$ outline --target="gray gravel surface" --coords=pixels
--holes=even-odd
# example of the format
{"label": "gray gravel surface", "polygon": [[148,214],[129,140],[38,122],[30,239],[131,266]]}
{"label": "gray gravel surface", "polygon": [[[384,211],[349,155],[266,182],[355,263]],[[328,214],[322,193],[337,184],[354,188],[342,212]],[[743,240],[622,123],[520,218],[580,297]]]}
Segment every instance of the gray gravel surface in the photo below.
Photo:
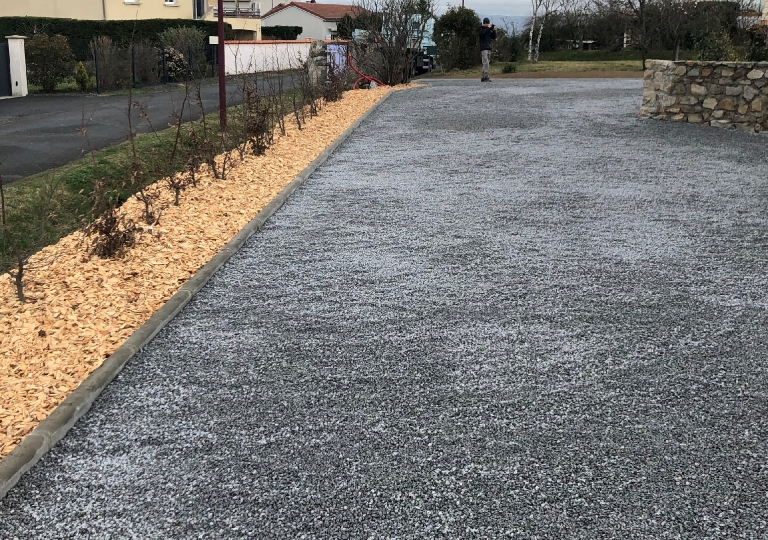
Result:
{"label": "gray gravel surface", "polygon": [[0,502],[0,538],[642,538],[647,539],[768,538],[768,320],[767,139],[758,135],[638,119],[641,82],[632,80],[446,82],[392,96],[316,173],[101,396],[90,413]]}

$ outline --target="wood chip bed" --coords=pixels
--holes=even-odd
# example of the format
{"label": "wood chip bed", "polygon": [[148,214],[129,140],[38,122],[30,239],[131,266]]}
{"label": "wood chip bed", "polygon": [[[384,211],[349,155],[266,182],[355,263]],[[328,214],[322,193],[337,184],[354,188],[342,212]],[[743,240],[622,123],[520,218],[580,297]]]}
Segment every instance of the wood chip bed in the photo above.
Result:
{"label": "wood chip bed", "polygon": [[[14,285],[8,273],[0,277],[0,459],[6,455],[114,351],[269,202],[350,125],[391,89],[348,91],[341,101],[328,104],[299,131],[292,122],[286,122],[286,135],[279,137],[262,157],[249,156],[242,162],[233,154],[234,167],[224,182],[204,173],[197,187],[183,191],[179,207],[172,206],[174,194],[160,181],[164,209],[159,225],[144,229],[134,249],[129,250],[123,259],[107,260],[86,256],[79,233],[75,233],[34,255],[26,278],[25,293],[29,302],[22,304],[17,299]],[[121,209],[140,224],[141,203],[132,197]]]}

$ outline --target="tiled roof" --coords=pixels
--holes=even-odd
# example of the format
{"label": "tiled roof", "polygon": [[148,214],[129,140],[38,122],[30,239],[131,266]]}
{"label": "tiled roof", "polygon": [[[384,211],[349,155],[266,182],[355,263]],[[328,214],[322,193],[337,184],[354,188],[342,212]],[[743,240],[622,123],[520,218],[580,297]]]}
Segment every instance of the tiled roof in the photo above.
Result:
{"label": "tiled roof", "polygon": [[292,6],[301,9],[318,17],[324,20],[340,20],[346,13],[353,17],[360,8],[354,6],[343,4],[327,4],[304,2],[291,2],[287,4],[280,4],[262,16],[262,20],[282,10]]}

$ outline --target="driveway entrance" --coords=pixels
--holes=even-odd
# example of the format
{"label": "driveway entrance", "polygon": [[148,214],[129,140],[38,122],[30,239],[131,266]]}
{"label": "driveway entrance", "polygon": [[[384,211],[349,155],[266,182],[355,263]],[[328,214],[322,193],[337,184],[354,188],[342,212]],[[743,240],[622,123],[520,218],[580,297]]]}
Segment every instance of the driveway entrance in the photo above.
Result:
{"label": "driveway entrance", "polygon": [[10,61],[8,43],[4,42],[0,44],[0,97],[11,96],[12,94],[12,89],[10,71]]}

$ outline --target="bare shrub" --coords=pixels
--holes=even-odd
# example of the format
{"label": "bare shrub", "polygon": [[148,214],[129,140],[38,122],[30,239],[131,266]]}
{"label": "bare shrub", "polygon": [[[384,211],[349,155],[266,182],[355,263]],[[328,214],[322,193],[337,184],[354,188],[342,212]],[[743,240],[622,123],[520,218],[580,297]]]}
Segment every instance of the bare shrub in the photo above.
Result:
{"label": "bare shrub", "polygon": [[130,53],[125,50],[120,48],[113,43],[112,39],[106,36],[97,36],[91,41],[91,45],[95,58],[97,79],[101,90],[106,90],[124,88],[132,87],[132,74]]}
{"label": "bare shrub", "polygon": [[[226,152],[230,137],[226,129],[221,131],[217,136],[213,131],[207,120],[200,85],[198,84],[195,89],[194,104],[200,112],[201,117],[198,138],[192,141],[195,147],[195,151],[202,163],[206,164],[216,179],[225,180],[228,169],[230,158],[229,152]],[[216,160],[220,154],[221,158]]]}
{"label": "bare shrub", "polygon": [[180,193],[189,186],[191,182],[187,175],[175,173],[176,161],[182,141],[183,130],[182,126],[185,112],[190,96],[189,82],[185,86],[185,95],[181,105],[180,111],[174,110],[175,123],[174,126],[174,142],[168,157],[166,182],[169,187],[174,193],[174,205],[179,206]]}
{"label": "bare shrub", "polygon": [[142,85],[154,85],[159,83],[161,78],[161,64],[160,51],[150,41],[139,41],[133,45],[133,58],[135,69],[135,83]]}
{"label": "bare shrub", "polygon": [[243,101],[236,116],[239,140],[238,151],[242,162],[248,149],[255,155],[263,155],[266,150],[272,142],[273,138],[272,123],[270,111],[270,102],[258,89],[258,80],[248,80],[244,78],[241,84],[241,90]]}
{"label": "bare shrub", "polygon": [[134,246],[138,229],[133,221],[118,213],[117,208],[120,202],[120,193],[124,187],[122,181],[118,184],[105,181],[92,145],[88,136],[88,127],[84,113],[80,132],[86,141],[93,168],[93,176],[97,178],[90,196],[92,203],[91,209],[81,228],[83,234],[82,239],[89,257],[95,255],[101,258],[116,258],[124,256],[126,250]]}
{"label": "bare shrub", "polygon": [[251,85],[248,89],[244,97],[247,104],[248,113],[245,128],[246,139],[254,155],[263,155],[268,147],[273,143],[273,134],[269,103],[259,94],[256,85]]}
{"label": "bare shrub", "polygon": [[350,86],[349,81],[349,73],[350,71],[346,65],[338,66],[334,55],[329,56],[330,61],[328,67],[328,72],[326,84],[322,87],[322,97],[325,102],[336,102],[342,99],[344,92],[348,90]]}
{"label": "bare shrub", "polygon": [[142,220],[147,224],[151,226],[159,223],[163,208],[159,207],[158,203],[161,197],[159,190],[153,186],[149,186],[136,176],[133,179],[133,185],[137,187],[137,191],[134,196],[143,204]]}
{"label": "bare shrub", "polygon": [[[131,88],[128,97],[128,106],[126,112],[126,116],[128,128],[128,138],[131,154],[131,162],[129,166],[129,184],[134,192],[134,196],[143,204],[142,220],[148,225],[154,225],[158,223],[163,209],[157,204],[161,198],[159,191],[153,184],[156,177],[166,171],[158,171],[156,162],[154,169],[145,167],[144,158],[139,155],[136,143],[137,134],[133,122],[133,110],[138,110],[138,116],[146,122],[157,138],[158,134],[150,120],[145,105],[133,99],[133,92]],[[153,155],[150,159],[155,159]]]}
{"label": "bare shrub", "polygon": [[[283,84],[283,75],[279,73],[267,72],[265,75],[265,79],[267,90],[266,98],[269,104],[270,110],[274,116],[275,123],[282,136],[286,134],[285,116],[287,115],[287,110],[284,97]],[[290,78],[294,79],[293,72]]]}
{"label": "bare shrub", "polygon": [[40,260],[33,264],[29,262],[32,256],[52,240],[45,222],[52,214],[50,209],[58,192],[58,179],[49,182],[37,192],[37,198],[14,197],[9,202],[6,195],[2,175],[0,175],[0,255],[0,267],[7,269],[15,284],[19,301],[27,302],[24,292],[24,277],[28,271],[44,267],[50,264],[51,260]]}
{"label": "bare shrub", "polygon": [[84,233],[90,241],[88,254],[97,256],[104,259],[111,258],[122,258],[125,254],[126,250],[134,246],[139,229],[133,221],[118,213],[117,208],[111,207],[102,213],[99,217],[84,228]]}

